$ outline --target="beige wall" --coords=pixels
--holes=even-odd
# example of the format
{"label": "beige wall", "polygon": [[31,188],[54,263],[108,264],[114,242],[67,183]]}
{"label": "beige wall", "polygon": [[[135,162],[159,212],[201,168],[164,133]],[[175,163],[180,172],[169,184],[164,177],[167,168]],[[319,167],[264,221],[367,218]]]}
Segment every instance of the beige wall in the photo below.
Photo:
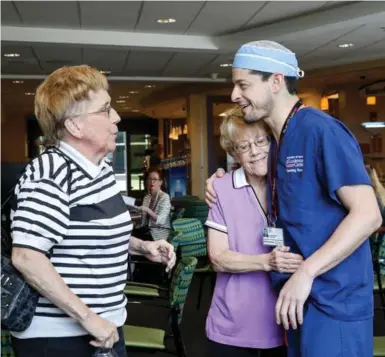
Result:
{"label": "beige wall", "polygon": [[17,116],[9,112],[6,112],[2,106],[1,113],[1,163],[22,163],[26,161],[26,148],[27,136],[26,121],[24,117]]}

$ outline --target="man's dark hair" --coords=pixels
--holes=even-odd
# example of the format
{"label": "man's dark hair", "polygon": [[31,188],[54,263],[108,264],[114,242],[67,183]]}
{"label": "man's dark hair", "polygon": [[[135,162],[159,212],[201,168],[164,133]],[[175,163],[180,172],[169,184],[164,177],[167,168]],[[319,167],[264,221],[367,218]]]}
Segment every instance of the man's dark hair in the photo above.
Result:
{"label": "man's dark hair", "polygon": [[[297,94],[297,86],[298,80],[294,77],[290,77],[284,76],[284,78],[288,92],[289,92],[289,94],[293,95]],[[262,81],[266,81],[270,78],[273,73],[266,72],[254,70],[250,70],[251,75],[252,74],[261,76],[262,80]]]}

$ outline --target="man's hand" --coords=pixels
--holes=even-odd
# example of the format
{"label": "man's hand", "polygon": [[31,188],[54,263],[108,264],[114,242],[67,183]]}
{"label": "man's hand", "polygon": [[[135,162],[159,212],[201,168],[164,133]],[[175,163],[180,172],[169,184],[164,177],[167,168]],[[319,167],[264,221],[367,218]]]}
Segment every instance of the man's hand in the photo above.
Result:
{"label": "man's hand", "polygon": [[276,247],[269,255],[268,263],[269,267],[269,270],[273,270],[282,273],[295,273],[301,265],[303,261],[303,257],[301,255],[289,252],[290,247],[283,246],[281,247]]}
{"label": "man's hand", "polygon": [[80,321],[85,330],[95,337],[95,340],[91,341],[90,340],[90,344],[96,347],[105,348],[112,348],[115,343],[119,340],[118,332],[116,326],[110,322],[102,318],[95,313],[91,311],[89,315],[84,321]]}
{"label": "man's hand", "polygon": [[166,272],[168,272],[174,267],[176,260],[176,256],[174,248],[171,244],[166,241],[164,239],[155,241],[145,242],[145,248],[147,252],[143,255],[151,261],[155,262],[162,263],[166,266]]}
{"label": "man's hand", "polygon": [[282,324],[287,331],[290,323],[293,329],[297,329],[298,323],[300,326],[303,322],[303,307],[308,297],[309,297],[314,279],[303,267],[300,267],[284,285],[280,293],[277,301],[275,310],[276,312],[276,319],[278,324]]}
{"label": "man's hand", "polygon": [[214,179],[218,178],[222,178],[225,174],[225,173],[224,169],[220,168],[211,176],[211,177],[206,180],[205,195],[205,200],[208,206],[210,207],[214,204],[216,203],[216,195],[215,191],[213,187],[213,183]]}

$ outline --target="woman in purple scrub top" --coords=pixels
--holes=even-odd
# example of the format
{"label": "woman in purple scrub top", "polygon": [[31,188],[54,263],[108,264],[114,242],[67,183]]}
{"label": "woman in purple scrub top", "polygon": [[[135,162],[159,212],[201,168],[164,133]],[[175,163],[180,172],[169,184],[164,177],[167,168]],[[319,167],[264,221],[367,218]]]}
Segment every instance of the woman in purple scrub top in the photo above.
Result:
{"label": "woman in purple scrub top", "polygon": [[288,247],[270,247],[263,244],[263,228],[267,227],[266,177],[270,139],[268,130],[262,120],[248,125],[244,123],[241,111],[237,108],[230,112],[221,124],[221,147],[240,164],[240,168],[228,174],[223,178],[214,181],[213,186],[217,195],[217,203],[212,206],[206,224],[208,228],[208,250],[210,259],[217,274],[217,279],[214,293],[206,324],[206,332],[209,340],[208,349],[208,357],[285,356],[283,329],[275,322],[275,307],[277,296],[271,285],[268,272],[274,270],[284,273],[294,273],[304,259],[299,255],[290,253]]}

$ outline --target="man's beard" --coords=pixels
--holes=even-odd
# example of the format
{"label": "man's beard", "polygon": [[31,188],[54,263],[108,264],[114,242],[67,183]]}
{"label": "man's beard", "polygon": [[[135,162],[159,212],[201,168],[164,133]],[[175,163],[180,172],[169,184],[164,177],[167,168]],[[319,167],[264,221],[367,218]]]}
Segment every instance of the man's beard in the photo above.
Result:
{"label": "man's beard", "polygon": [[[272,104],[271,100],[263,106],[258,109],[254,103],[250,102],[250,107],[252,108],[251,112],[244,115],[244,122],[248,124],[251,124],[257,122],[257,121],[267,119],[271,110]],[[257,113],[260,112],[260,114]]]}
{"label": "man's beard", "polygon": [[264,116],[258,116],[255,110],[253,109],[254,110],[250,113],[245,115],[243,120],[244,120],[245,123],[250,124],[254,123],[262,119],[264,119]]}

